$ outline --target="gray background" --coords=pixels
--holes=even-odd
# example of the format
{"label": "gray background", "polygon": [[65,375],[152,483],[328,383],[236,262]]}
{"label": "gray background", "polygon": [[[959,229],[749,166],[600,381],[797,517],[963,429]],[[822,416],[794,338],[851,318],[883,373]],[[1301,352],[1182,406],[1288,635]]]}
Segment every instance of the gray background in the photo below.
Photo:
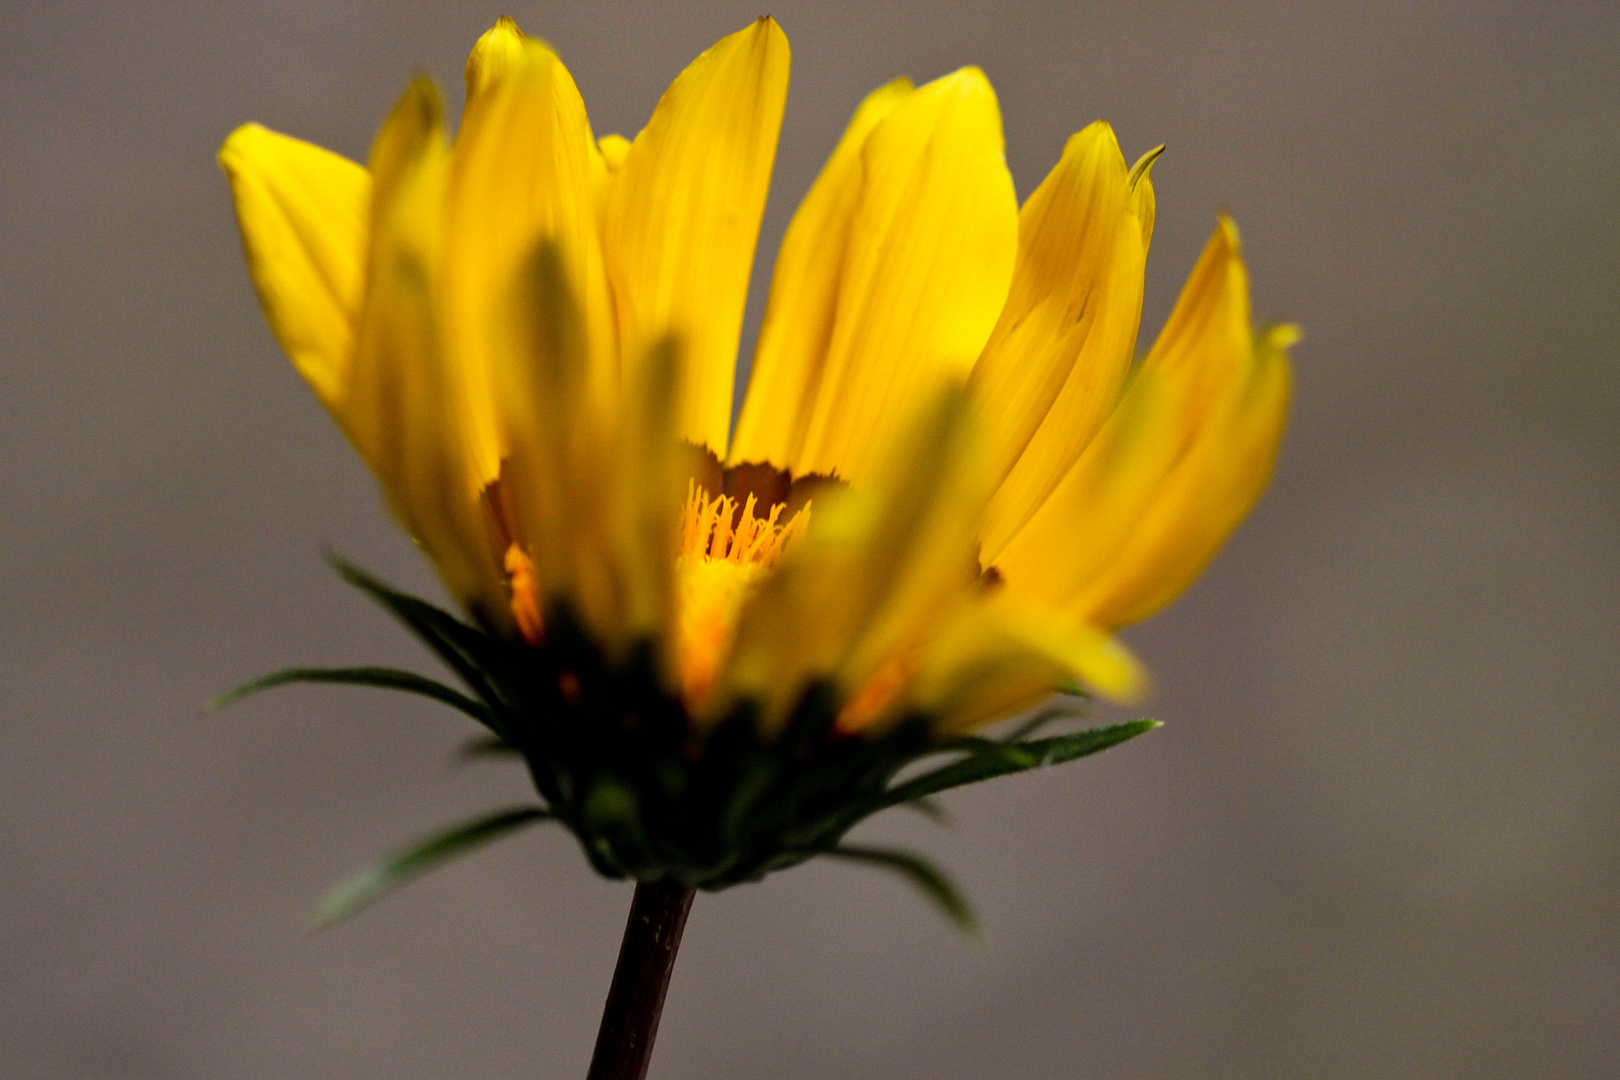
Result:
{"label": "gray background", "polygon": [[[1200,583],[1171,611],[1127,635],[1156,672],[1164,730],[1101,759],[952,796],[950,831],[907,818],[870,828],[938,855],[982,907],[984,941],[966,945],[897,881],[859,868],[815,865],[697,903],[670,999],[654,1076],[809,1078],[1595,1077],[1620,1075],[1620,487],[1620,303],[1620,15],[1612,4],[869,4],[770,3],[794,46],[794,78],[760,255],[766,269],[789,215],[861,93],[902,71],[923,80],[976,61],[997,85],[1021,194],[1041,179],[1068,134],[1100,115],[1113,122],[1129,157],[1165,141],[1144,333],[1155,332],[1221,205],[1243,226],[1259,312],[1303,323],[1293,421],[1272,491]],[[434,585],[379,509],[371,481],[272,343],[252,298],[214,149],[234,124],[253,118],[358,157],[413,67],[435,72],[455,105],[465,50],[499,11],[485,3],[18,4],[0,6],[0,552],[0,1074],[8,1078],[558,1078],[582,1076],[630,889],[595,879],[562,834],[539,831],[472,857],[332,933],[307,934],[314,900],[353,865],[427,828],[523,795],[516,769],[449,764],[465,727],[434,706],[354,691],[289,691],[205,719],[198,703],[241,678],[292,662],[424,662],[399,631],[322,566],[323,541],[409,586]],[[559,48],[580,81],[598,131],[634,132],[680,66],[759,7],[652,3],[566,8],[523,0],[508,10]]]}

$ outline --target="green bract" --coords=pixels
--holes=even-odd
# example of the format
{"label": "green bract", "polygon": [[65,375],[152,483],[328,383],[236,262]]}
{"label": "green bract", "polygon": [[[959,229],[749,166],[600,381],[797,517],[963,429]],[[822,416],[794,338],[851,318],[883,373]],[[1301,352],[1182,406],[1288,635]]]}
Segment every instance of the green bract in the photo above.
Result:
{"label": "green bract", "polygon": [[562,607],[547,611],[544,646],[493,636],[420,599],[395,591],[351,565],[334,559],[343,576],[399,617],[466,686],[465,692],[412,673],[383,668],[289,669],[248,683],[210,703],[217,707],[274,686],[297,682],[365,685],[416,693],[447,704],[483,725],[488,734],[466,747],[468,755],[513,755],[525,762],[543,804],[500,811],[425,839],[363,870],[331,893],[320,911],[323,924],[345,918],[401,882],[489,839],[539,820],[554,820],[575,834],[592,866],[606,878],[671,881],[715,891],[824,855],[871,862],[900,872],[931,895],[960,927],[972,927],[972,913],[945,876],[914,854],[842,844],[848,830],[876,812],[904,804],[934,813],[929,797],[955,787],[1097,753],[1160,725],[1144,719],[1044,738],[1027,737],[1042,723],[1076,714],[1072,706],[1043,710],[1004,739],[934,737],[928,716],[915,716],[880,733],[841,734],[833,726],[842,703],[828,685],[813,686],[803,694],[786,728],[777,736],[763,733],[756,710],[745,702],[704,735],[696,735],[680,699],[661,687],[650,648],[635,649],[624,663],[609,662]]}

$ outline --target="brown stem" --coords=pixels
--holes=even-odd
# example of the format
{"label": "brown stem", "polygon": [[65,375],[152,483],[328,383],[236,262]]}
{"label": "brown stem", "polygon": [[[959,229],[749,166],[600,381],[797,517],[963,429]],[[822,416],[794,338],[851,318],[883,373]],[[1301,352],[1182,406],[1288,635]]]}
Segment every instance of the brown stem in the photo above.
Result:
{"label": "brown stem", "polygon": [[608,995],[587,1080],[642,1080],[646,1076],[672,969],[695,891],[671,881],[637,884],[610,990]]}

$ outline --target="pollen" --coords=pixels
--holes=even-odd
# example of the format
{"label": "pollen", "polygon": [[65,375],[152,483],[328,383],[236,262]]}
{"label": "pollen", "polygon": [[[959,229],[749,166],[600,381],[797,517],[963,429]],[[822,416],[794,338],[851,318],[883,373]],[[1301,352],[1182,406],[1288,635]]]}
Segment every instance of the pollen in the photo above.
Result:
{"label": "pollen", "polygon": [[678,593],[677,658],[682,697],[694,712],[708,700],[733,641],[741,608],[753,585],[808,529],[811,509],[808,504],[781,522],[786,506],[777,502],[761,517],[757,498],[751,494],[742,505],[725,495],[710,496],[704,488],[691,482],[680,525],[677,570]]}

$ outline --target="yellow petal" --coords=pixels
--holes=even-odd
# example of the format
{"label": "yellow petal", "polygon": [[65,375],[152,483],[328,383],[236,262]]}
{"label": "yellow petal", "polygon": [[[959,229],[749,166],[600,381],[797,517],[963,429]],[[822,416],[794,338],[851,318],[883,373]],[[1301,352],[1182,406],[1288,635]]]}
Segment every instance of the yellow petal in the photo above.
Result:
{"label": "yellow petal", "polygon": [[444,111],[439,90],[429,78],[420,75],[412,80],[372,140],[367,168],[373,182],[370,210],[372,244],[368,254],[368,274],[373,273],[387,256],[403,247],[427,258],[436,270],[443,234],[441,215],[429,212],[429,197],[442,196],[447,156]]}
{"label": "yellow petal", "polygon": [[431,406],[422,384],[449,382],[441,354],[441,328],[435,295],[442,250],[442,197],[448,161],[440,98],[432,83],[420,78],[413,81],[375,136],[368,164],[375,182],[371,210],[366,301],[360,322],[353,376],[344,403],[351,418],[351,439],[380,478],[400,520],[414,536],[430,527],[421,510],[430,502],[416,496],[410,461],[428,455],[442,456],[443,437],[418,437],[441,424],[455,393]]}
{"label": "yellow petal", "polygon": [[1202,411],[1207,408],[1217,390],[1250,361],[1252,336],[1248,283],[1235,224],[1223,214],[1186,283],[1165,325],[1142,366],[1197,387],[1190,415],[1186,418],[1184,435],[1190,438]]}
{"label": "yellow petal", "polygon": [[677,516],[670,511],[680,503],[691,470],[687,447],[678,444],[674,405],[683,361],[680,343],[670,338],[655,342],[625,377],[621,431],[614,441],[614,478],[609,529],[615,563],[619,566],[624,642],[652,641],[663,664],[667,686],[676,686],[674,639],[674,561],[670,554],[677,549]]}
{"label": "yellow petal", "polygon": [[455,147],[448,192],[445,264],[447,341],[467,382],[468,427],[480,479],[494,479],[506,447],[495,416],[493,367],[506,360],[492,351],[490,336],[500,308],[510,302],[520,264],[544,241],[555,243],[572,294],[580,300],[596,389],[604,393],[612,378],[611,317],[596,220],[592,165],[596,150],[581,97],[567,69],[543,42],[519,36],[514,28],[500,36],[499,64],[492,59],[480,65],[481,88],[470,100]]}
{"label": "yellow petal", "polygon": [[785,234],[772,277],[771,290],[752,365],[747,395],[731,444],[731,462],[768,462],[779,468],[789,468],[796,461],[812,411],[833,326],[844,257],[862,190],[861,151],[871,130],[913,89],[909,79],[899,78],[875,90],[860,103],[837,146],[806,195]]}
{"label": "yellow petal", "polygon": [[1054,488],[1110,412],[1129,365],[1140,314],[1144,265],[1139,226],[1129,207],[1126,167],[1110,127],[1099,121],[1069,139],[1061,160],[1021,209],[1019,262],[1006,305],[972,374],[970,385],[991,429],[994,474],[1005,481],[989,509],[982,534],[984,558],[993,558]]}
{"label": "yellow petal", "polygon": [[1107,422],[1020,531],[991,562],[1009,599],[1032,609],[1066,611],[1112,565],[1150,503],[1158,484],[1173,466],[1183,446],[1172,421],[1175,402],[1161,378],[1149,371],[1138,372]]}
{"label": "yellow petal", "polygon": [[910,693],[909,706],[932,717],[939,730],[950,734],[993,721],[1043,700],[1065,679],[1078,678],[1106,696],[1119,701],[1138,701],[1145,692],[1148,677],[1125,646],[1100,630],[1043,612],[1006,603],[1004,596],[997,595],[963,609],[960,616],[945,626],[930,646]]}
{"label": "yellow petal", "polygon": [[964,378],[984,345],[1006,298],[1017,249],[1017,204],[1004,160],[1000,119],[994,93],[981,71],[968,67],[913,91],[875,127],[862,149],[863,188],[850,230],[824,368],[803,446],[793,472],[834,474],[860,484],[870,473],[878,452],[944,384]]}
{"label": "yellow petal", "polygon": [[977,593],[979,567],[973,556],[977,522],[990,491],[981,436],[966,395],[953,388],[912,418],[912,430],[881,455],[868,484],[876,514],[870,520],[869,533],[862,541],[862,570],[851,582],[869,608],[861,632],[839,670],[844,685],[852,686],[871,674],[893,651],[910,649],[933,629],[935,621],[959,598]]}
{"label": "yellow petal", "polygon": [[[595,150],[591,156],[590,171],[597,230],[600,238],[605,231],[608,202],[614,180],[631,145],[623,136],[611,134],[598,138]],[[616,339],[617,329],[614,325],[613,332]]]}
{"label": "yellow petal", "polygon": [[1008,472],[988,505],[981,533],[981,557],[992,562],[1043,505],[1098,432],[1114,408],[1134,350],[1140,317],[1145,257],[1137,219],[1128,212],[1118,220],[1114,249],[1105,277],[1094,296],[1096,317],[1074,327],[1074,337],[1063,336],[1050,346],[1055,354],[1074,348],[1077,355],[1060,390]]}
{"label": "yellow petal", "polygon": [[470,109],[477,96],[522,60],[527,41],[526,37],[513,19],[503,15],[498,18],[495,24],[478,39],[468,57],[465,66],[466,107]]}
{"label": "yellow petal", "polygon": [[1066,671],[1109,698],[1124,703],[1136,703],[1146,695],[1149,685],[1147,673],[1129,650],[1117,639],[1088,624],[1058,619],[1041,619],[1036,612],[1025,609],[1002,617],[1025,646],[1054,662],[1061,664]]}
{"label": "yellow petal", "polygon": [[874,679],[886,687],[857,727],[889,714],[886,705],[902,688],[912,663],[938,622],[980,589],[972,553],[973,531],[989,489],[963,394],[946,394],[912,418],[912,426],[885,450],[867,488],[838,490],[816,504],[812,530],[783,559],[744,605],[731,661],[716,700],[721,710],[743,697],[763,703],[767,726],[781,724],[808,682],[828,678],[841,693],[855,696]]}
{"label": "yellow petal", "polygon": [[964,606],[955,618],[946,621],[929,645],[902,707],[930,716],[940,734],[956,734],[1028,707],[1049,696],[1060,682],[1072,674],[1068,666],[1025,644],[988,601]]}
{"label": "yellow petal", "polygon": [[545,602],[565,601],[598,643],[615,655],[637,640],[661,640],[668,627],[675,544],[674,532],[681,485],[671,402],[676,362],[668,343],[636,366],[619,409],[603,411],[588,397],[589,355],[583,319],[556,243],[545,240],[525,265],[499,325],[503,348],[515,361],[498,368],[496,390],[511,440],[501,482],[523,548],[529,556]]}
{"label": "yellow petal", "polygon": [[249,267],[266,317],[286,353],[326,406],[337,415],[347,378],[362,298],[371,182],[364,168],[327,150],[249,123],[234,131],[222,146],[218,159],[231,184]]}
{"label": "yellow petal", "polygon": [[842,489],[817,506],[813,529],[746,600],[716,715],[743,698],[761,702],[768,729],[782,724],[807,685],[829,683],[843,703],[838,723],[846,730],[874,731],[921,710],[952,730],[986,721],[1039,700],[1064,678],[1078,676],[1110,695],[1126,699],[1140,693],[1145,678],[1125,650],[1096,627],[982,582],[972,555],[974,531],[990,484],[965,393],[957,391],[915,417],[911,430],[879,456],[879,464],[863,487]]}
{"label": "yellow petal", "polygon": [[[601,548],[603,523],[599,495],[603,477],[585,394],[589,361],[583,316],[568,281],[556,241],[544,240],[516,275],[497,311],[502,316],[495,325],[497,350],[507,358],[492,374],[503,427],[509,432],[506,458],[501,475],[502,497],[511,512],[517,541],[531,559],[542,603],[564,598],[579,608],[580,577],[590,569],[577,566],[582,549]],[[600,598],[593,599],[591,616],[601,614]]]}
{"label": "yellow petal", "polygon": [[1297,333],[1287,326],[1262,336],[1257,344],[1250,327],[1248,289],[1235,227],[1223,216],[1159,337],[1108,424],[1053,493],[995,561],[1010,595],[1107,629],[1151,615],[1186,587],[1253,503],[1269,475],[1286,411],[1288,376],[1285,349]]}
{"label": "yellow petal", "polygon": [[347,411],[354,443],[376,471],[396,517],[430,556],[452,594],[489,626],[509,626],[510,617],[497,560],[500,554],[489,533],[469,465],[458,400],[461,388],[445,361],[436,291],[443,244],[443,204],[449,161],[437,91],[425,80],[416,80],[385,123],[374,144],[371,163],[375,184],[368,288],[359,333]]}
{"label": "yellow petal", "polygon": [[729,429],[734,369],[751,264],[770,177],[788,82],[789,47],[776,22],[764,17],[751,26],[725,38],[696,59],[668,88],[646,128],[637,136],[615,178],[609,195],[604,245],[624,356],[639,357],[658,339],[674,334],[684,345],[684,355],[677,407],[677,430],[682,437],[724,455]]}
{"label": "yellow petal", "polygon": [[564,601],[595,639],[611,649],[623,643],[624,601],[619,560],[613,544],[611,512],[614,487],[612,419],[589,397],[591,356],[583,312],[574,295],[562,252],[555,240],[546,239],[526,261],[498,312],[496,350],[505,359],[495,370],[494,388],[509,442],[501,476],[502,496],[515,524],[515,539],[529,557],[544,607]]}
{"label": "yellow petal", "polygon": [[[848,640],[854,600],[837,573],[853,560],[848,545],[833,545],[824,536],[814,552],[796,551],[766,575],[741,608],[731,654],[726,657],[718,689],[711,695],[709,711],[699,720],[708,724],[721,718],[740,701],[753,701],[759,705],[765,730],[780,730],[812,680],[827,677]],[[807,539],[799,548],[811,547]]]}
{"label": "yellow petal", "polygon": [[1253,363],[1222,394],[1187,454],[1165,481],[1121,559],[1079,604],[1099,625],[1120,626],[1146,619],[1169,603],[1195,579],[1239,522],[1246,516],[1269,480],[1285,423],[1290,380],[1286,348],[1300,337],[1296,328],[1282,325],[1262,334],[1253,347]]}
{"label": "yellow petal", "polygon": [[[988,426],[995,475],[1003,476],[1028,442],[1074,366],[1079,347],[1096,321],[1126,197],[1126,168],[1110,126],[1100,120],[1068,139],[1061,159],[1020,210],[1018,259],[1006,302],[969,382]],[[1098,380],[1116,386],[1130,357],[1096,357],[1118,372]]]}

